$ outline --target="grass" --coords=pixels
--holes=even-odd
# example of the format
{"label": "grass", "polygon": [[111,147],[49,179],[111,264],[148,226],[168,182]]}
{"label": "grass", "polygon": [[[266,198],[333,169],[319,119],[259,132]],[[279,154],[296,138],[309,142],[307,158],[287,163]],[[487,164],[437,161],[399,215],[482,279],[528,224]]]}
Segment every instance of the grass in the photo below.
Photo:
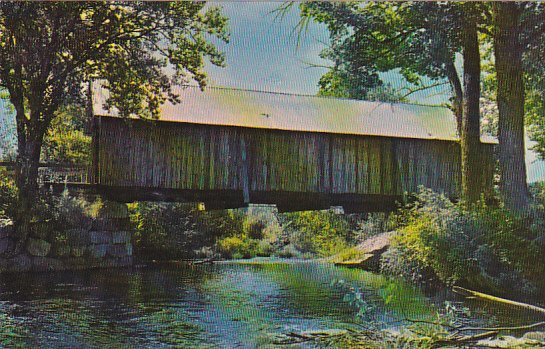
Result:
{"label": "grass", "polygon": [[351,247],[345,249],[339,253],[329,258],[328,260],[333,263],[357,262],[359,262],[367,258],[370,255],[357,247]]}

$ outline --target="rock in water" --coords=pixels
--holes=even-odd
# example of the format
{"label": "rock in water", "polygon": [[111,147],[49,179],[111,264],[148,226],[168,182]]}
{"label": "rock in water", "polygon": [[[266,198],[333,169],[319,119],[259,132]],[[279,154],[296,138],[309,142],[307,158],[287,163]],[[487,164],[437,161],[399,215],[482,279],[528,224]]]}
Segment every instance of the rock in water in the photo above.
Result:
{"label": "rock in water", "polygon": [[380,272],[380,265],[381,255],[389,249],[392,237],[397,233],[395,232],[385,232],[369,238],[355,248],[362,252],[362,257],[352,260],[335,263],[335,265],[342,266],[359,268],[370,271],[376,272]]}

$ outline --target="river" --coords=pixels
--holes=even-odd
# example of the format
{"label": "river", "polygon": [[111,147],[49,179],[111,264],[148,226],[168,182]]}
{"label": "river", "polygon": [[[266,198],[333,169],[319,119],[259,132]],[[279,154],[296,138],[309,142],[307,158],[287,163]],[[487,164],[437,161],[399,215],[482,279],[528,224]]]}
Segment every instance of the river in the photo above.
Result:
{"label": "river", "polygon": [[[345,280],[346,284],[359,286],[370,307],[367,313],[369,319],[393,328],[403,326],[402,317],[423,318],[433,316],[447,299],[455,304],[467,306],[471,311],[466,320],[470,322],[492,324],[525,323],[533,320],[531,314],[477,301],[461,304],[461,299],[445,291],[425,292],[404,282],[359,270],[346,269],[316,262],[251,261],[222,263],[210,265],[164,264],[138,268],[111,270],[94,270],[56,273],[0,275],[0,347],[11,348],[245,348],[272,347],[277,335],[313,330],[354,328],[355,308],[342,299],[347,292],[332,281]],[[300,347],[314,347],[311,342]]]}

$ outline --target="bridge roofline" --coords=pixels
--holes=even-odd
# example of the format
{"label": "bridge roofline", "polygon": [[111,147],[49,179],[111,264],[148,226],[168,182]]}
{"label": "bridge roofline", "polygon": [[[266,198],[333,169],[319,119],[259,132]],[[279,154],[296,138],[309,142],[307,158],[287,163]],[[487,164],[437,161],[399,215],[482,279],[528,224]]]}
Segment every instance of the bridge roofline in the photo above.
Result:
{"label": "bridge roofline", "polygon": [[[453,113],[444,106],[370,101],[269,91],[263,91],[225,87],[208,87],[202,92],[198,86],[187,85],[175,88],[175,93],[179,95],[181,102],[177,104],[167,102],[161,106],[160,117],[157,121],[204,125],[303,132],[338,134],[433,140],[440,141],[459,141],[456,132],[456,123]],[[105,105],[109,92],[97,83],[92,85],[93,115],[100,117],[121,117],[116,109],[106,110]],[[496,139],[485,136],[480,138],[482,143],[497,144]],[[139,119],[136,115],[129,119]]]}

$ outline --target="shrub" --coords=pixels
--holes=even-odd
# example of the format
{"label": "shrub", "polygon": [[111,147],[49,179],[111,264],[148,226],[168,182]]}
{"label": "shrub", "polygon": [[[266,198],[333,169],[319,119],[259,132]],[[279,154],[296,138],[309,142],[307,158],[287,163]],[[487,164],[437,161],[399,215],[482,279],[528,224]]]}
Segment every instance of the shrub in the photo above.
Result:
{"label": "shrub", "polygon": [[350,261],[358,261],[363,259],[368,255],[365,253],[360,249],[356,247],[351,247],[345,249],[339,253],[332,257],[331,261],[334,263],[340,263]]}
{"label": "shrub", "polygon": [[277,257],[284,258],[302,258],[304,257],[303,253],[298,250],[293,244],[287,244],[280,249],[275,253],[273,254]]}
{"label": "shrub", "polygon": [[498,291],[513,291],[516,284],[525,284],[524,290],[531,292],[539,285],[543,283],[542,276],[545,271],[545,264],[541,262],[540,256],[545,249],[538,244],[540,240],[538,231],[543,219],[542,211],[536,210],[524,217],[517,217],[501,207],[491,207],[482,203],[468,209],[461,204],[454,204],[442,195],[437,194],[422,188],[416,196],[416,201],[398,212],[397,219],[400,225],[399,233],[394,239],[392,249],[383,256],[382,268],[386,272],[403,276],[414,281],[424,281],[432,276],[447,284],[457,283]]}
{"label": "shrub", "polygon": [[240,258],[269,257],[272,253],[272,247],[270,243],[266,241],[250,238],[247,234],[243,233],[233,236],[231,236],[220,239],[217,243],[217,248],[218,252],[222,257],[227,258],[242,259]]}
{"label": "shrub", "polygon": [[355,237],[358,243],[360,243],[371,237],[387,231],[390,231],[395,228],[395,223],[389,217],[393,217],[387,213],[378,212],[380,213],[370,213],[365,216],[367,217],[356,217],[356,226]]}
{"label": "shrub", "polygon": [[129,206],[131,219],[135,226],[135,253],[142,259],[171,259],[192,258],[212,254],[209,250],[221,237],[239,235],[243,228],[243,214],[237,210],[215,211],[199,211],[195,205],[180,203],[137,203]]}
{"label": "shrub", "polygon": [[40,206],[42,211],[39,215],[42,219],[47,220],[50,216],[60,230],[75,228],[87,228],[90,226],[93,213],[97,206],[101,206],[102,204],[101,200],[99,199],[91,203],[84,198],[71,196],[67,189],[58,197],[50,197],[46,196],[44,201]]}
{"label": "shrub", "polygon": [[243,258],[247,258],[251,257],[249,250],[249,246],[248,242],[243,240],[242,236],[233,236],[229,237],[226,237],[218,241],[217,246],[218,246],[218,250],[223,257],[230,258],[236,258],[234,259]]}
{"label": "shrub", "polygon": [[307,211],[287,214],[293,232],[291,241],[300,252],[307,253],[312,253],[324,257],[333,255],[343,250],[354,242],[354,234],[353,230],[347,221],[341,216],[329,211]]}
{"label": "shrub", "polygon": [[266,223],[263,221],[252,216],[247,216],[245,220],[243,225],[243,229],[244,233],[248,235],[249,238],[256,239],[262,239],[264,234],[264,231],[266,227]]}
{"label": "shrub", "polygon": [[0,218],[13,218],[15,213],[15,206],[17,198],[17,189],[14,181],[8,172],[4,169],[0,169]]}
{"label": "shrub", "polygon": [[273,251],[273,246],[267,241],[262,240],[258,240],[257,243],[256,252],[256,256],[263,257],[268,257],[272,255]]}

